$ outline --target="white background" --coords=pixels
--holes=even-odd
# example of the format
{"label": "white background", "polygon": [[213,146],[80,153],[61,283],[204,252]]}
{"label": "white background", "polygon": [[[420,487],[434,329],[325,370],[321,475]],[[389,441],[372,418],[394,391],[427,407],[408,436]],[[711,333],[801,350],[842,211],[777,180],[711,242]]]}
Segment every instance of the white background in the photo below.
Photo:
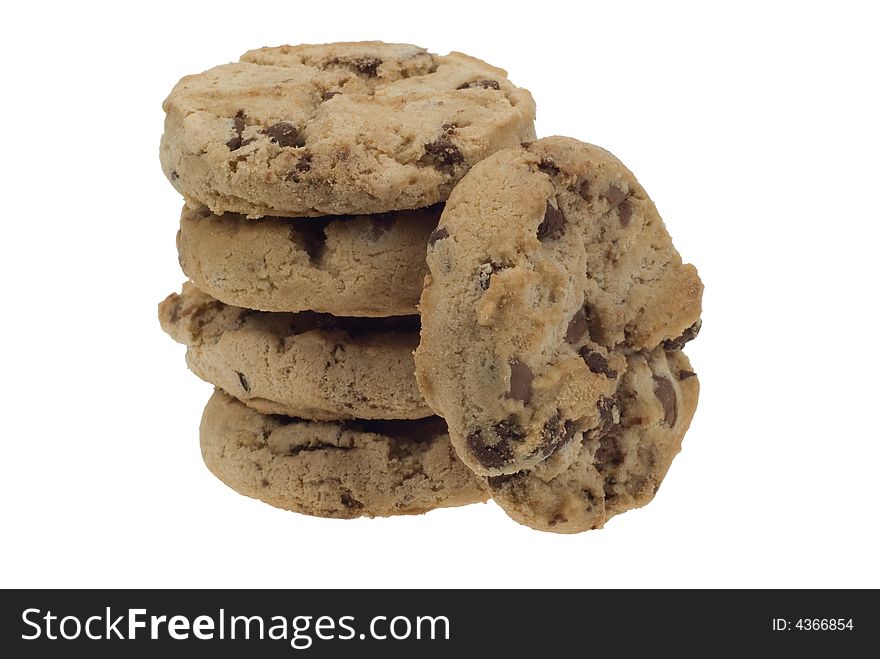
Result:
{"label": "white background", "polygon": [[[878,90],[878,17],[871,3],[732,3],[724,11],[706,3],[267,2],[15,4],[5,7],[2,48],[2,324],[0,496],[0,586],[424,587],[880,587],[878,524],[879,451],[877,330],[880,146]],[[629,165],[652,195],[683,257],[698,266],[705,285],[703,333],[687,350],[702,381],[702,400],[683,449],[653,504],[613,520],[604,530],[573,536],[546,535],[514,524],[493,503],[395,519],[336,521],[294,515],[237,495],[216,480],[200,462],[197,430],[202,407],[213,389],[184,370],[183,348],[159,331],[155,304],[182,283],[174,245],[181,199],[160,173],[161,102],[178,78],[236,58],[245,50],[264,45],[370,39],[418,43],[435,52],[464,51],[506,68],[514,82],[531,90],[538,103],[538,135],[565,134],[605,146]]]}

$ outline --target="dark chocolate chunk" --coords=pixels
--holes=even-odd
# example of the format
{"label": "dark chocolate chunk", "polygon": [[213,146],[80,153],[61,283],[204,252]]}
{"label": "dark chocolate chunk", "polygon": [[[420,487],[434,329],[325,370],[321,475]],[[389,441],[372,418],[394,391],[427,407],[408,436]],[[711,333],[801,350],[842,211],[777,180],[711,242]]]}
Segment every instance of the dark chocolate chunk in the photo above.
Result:
{"label": "dark chocolate chunk", "polygon": [[515,400],[518,400],[528,404],[532,396],[532,382],[535,376],[528,365],[514,358],[509,361],[510,370],[511,372],[509,390],[505,397]]}
{"label": "dark chocolate chunk", "polygon": [[503,440],[499,440],[496,444],[492,445],[488,444],[483,436],[483,432],[478,428],[469,434],[466,441],[469,449],[474,458],[483,466],[487,468],[497,468],[506,464],[511,458],[511,453],[509,443]]}
{"label": "dark chocolate chunk", "polygon": [[245,128],[245,124],[244,120],[245,116],[244,110],[239,110],[233,119],[233,136],[226,144],[230,151],[235,151],[243,146],[242,139],[242,134]]}
{"label": "dark chocolate chunk", "polygon": [[295,167],[295,170],[301,172],[306,172],[311,169],[312,155],[311,153],[306,153],[301,156]]}
{"label": "dark chocolate chunk", "polygon": [[270,140],[282,147],[299,147],[305,145],[301,139],[297,127],[291,123],[282,121],[274,124],[263,130],[263,134],[269,136]]}
{"label": "dark chocolate chunk", "polygon": [[504,268],[504,266],[495,262],[492,262],[481,265],[478,275],[480,287],[484,290],[488,290],[491,280],[491,276]]}
{"label": "dark chocolate chunk", "polygon": [[245,375],[241,372],[236,371],[239,381],[241,385],[245,392],[249,393],[251,391],[249,382]]}
{"label": "dark chocolate chunk", "polygon": [[179,176],[179,174],[175,171],[171,171],[170,174],[170,180],[173,182],[178,180]]}
{"label": "dark chocolate chunk", "polygon": [[702,321],[699,320],[687,329],[677,338],[663,341],[663,348],[667,351],[672,351],[679,350],[687,343],[697,337],[701,328]]}
{"label": "dark chocolate chunk", "polygon": [[612,206],[618,206],[628,195],[615,185],[610,185],[603,195]]}
{"label": "dark chocolate chunk", "polygon": [[183,300],[178,297],[176,297],[174,302],[170,310],[169,319],[172,324],[179,322],[179,316],[181,309],[183,305]]}
{"label": "dark chocolate chunk", "polygon": [[500,439],[505,442],[515,441],[518,442],[524,438],[524,433],[514,417],[511,417],[494,425],[493,429]]}
{"label": "dark chocolate chunk", "polygon": [[560,512],[556,512],[553,516],[548,522],[548,526],[553,527],[559,524],[565,524],[569,521],[566,515]]}
{"label": "dark chocolate chunk", "polygon": [[561,421],[560,414],[557,409],[557,413],[547,421],[542,429],[540,446],[543,456],[548,457],[571,440],[574,436],[577,429],[577,423],[571,420]]}
{"label": "dark chocolate chunk", "polygon": [[428,246],[431,247],[439,240],[446,239],[449,235],[448,230],[444,227],[439,227],[430,234],[428,241]]}
{"label": "dark chocolate chunk", "polygon": [[632,208],[628,200],[625,200],[619,204],[618,209],[619,220],[621,225],[625,227],[629,225],[631,219],[632,213]]}
{"label": "dark chocolate chunk", "polygon": [[490,487],[497,490],[505,484],[516,480],[520,477],[522,472],[518,472],[514,474],[504,474],[496,476],[491,476],[487,479]]}
{"label": "dark chocolate chunk", "polygon": [[692,377],[696,377],[696,373],[692,371],[682,369],[678,375],[680,381],[683,381]]}
{"label": "dark chocolate chunk", "polygon": [[606,467],[619,465],[623,463],[625,457],[619,443],[619,433],[612,433],[604,435],[600,440],[600,445],[596,452],[594,459],[594,465],[600,472],[604,471]]}
{"label": "dark chocolate chunk", "polygon": [[561,210],[553,207],[548,200],[546,206],[544,219],[537,229],[537,237],[539,240],[550,239],[558,239],[564,232],[565,218]]}
{"label": "dark chocolate chunk", "polygon": [[614,419],[615,403],[613,399],[605,397],[601,397],[597,403],[597,408],[599,416],[599,421],[597,425],[588,431],[591,439],[599,438],[610,432],[614,425]]}
{"label": "dark chocolate chunk", "polygon": [[588,320],[586,307],[582,306],[575,313],[571,319],[568,326],[565,337],[567,343],[574,344],[581,340],[587,332],[588,328]]}
{"label": "dark chocolate chunk", "polygon": [[349,509],[357,510],[363,508],[363,503],[353,497],[350,492],[344,492],[341,496],[341,501],[342,505]]}
{"label": "dark chocolate chunk", "polygon": [[654,388],[654,392],[663,407],[664,413],[663,424],[669,427],[673,427],[677,419],[677,403],[675,391],[671,381],[667,378],[661,376],[653,375]]}
{"label": "dark chocolate chunk", "polygon": [[482,80],[473,81],[462,84],[457,88],[458,90],[478,87],[486,89],[500,90],[500,85],[496,80],[484,79]]}
{"label": "dark chocolate chunk", "polygon": [[452,134],[459,126],[455,123],[445,123],[441,125],[441,129],[448,134]]}
{"label": "dark chocolate chunk", "polygon": [[589,346],[584,346],[579,349],[579,353],[590,370],[595,373],[604,375],[609,378],[613,378],[617,376],[617,371],[610,368],[608,362],[607,358],[597,351],[592,350]]}
{"label": "dark chocolate chunk", "polygon": [[368,77],[375,77],[377,74],[377,70],[383,61],[381,59],[374,57],[364,57],[352,60],[352,64],[359,73]]}
{"label": "dark chocolate chunk", "polygon": [[420,162],[434,166],[437,170],[451,170],[454,166],[464,162],[464,157],[459,149],[444,133],[434,141],[424,145],[425,153]]}
{"label": "dark chocolate chunk", "polygon": [[551,176],[559,174],[560,170],[559,168],[551,158],[545,157],[539,162],[538,167],[541,171]]}

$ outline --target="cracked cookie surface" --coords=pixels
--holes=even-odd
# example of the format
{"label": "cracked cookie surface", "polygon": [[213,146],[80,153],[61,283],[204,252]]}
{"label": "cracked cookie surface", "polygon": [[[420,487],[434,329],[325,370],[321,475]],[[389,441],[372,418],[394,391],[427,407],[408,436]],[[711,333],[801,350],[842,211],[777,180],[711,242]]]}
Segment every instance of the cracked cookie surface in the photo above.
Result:
{"label": "cracked cookie surface", "polygon": [[539,530],[561,533],[576,533],[601,527],[613,516],[644,505],[652,500],[676,455],[695,412],[699,393],[699,382],[686,357],[679,351],[669,352],[660,347],[649,353],[632,353],[627,358],[627,369],[614,396],[601,402],[603,421],[599,426],[573,441],[569,450],[563,450],[535,468],[514,474],[488,478],[493,498],[515,521]]}
{"label": "cracked cookie surface", "polygon": [[197,376],[221,388],[258,411],[319,420],[351,419],[417,419],[432,415],[416,386],[412,353],[418,341],[418,317],[404,316],[393,318],[343,318],[307,312],[295,314],[260,312],[223,304],[199,290],[192,283],[186,283],[181,294],[172,294],[159,305],[159,319],[164,330],[177,341],[187,346],[186,360],[189,367]]}
{"label": "cracked cookie surface", "polygon": [[182,78],[164,102],[165,128],[160,147],[160,159],[166,176],[192,207],[204,205],[216,213],[235,212],[254,218],[267,215],[306,216],[370,213],[423,207],[445,200],[454,185],[472,165],[496,151],[534,138],[535,105],[530,93],[509,83],[503,70],[458,52],[441,57],[411,45],[364,42],[263,48],[246,53],[239,61]]}
{"label": "cracked cookie surface", "polygon": [[487,500],[487,487],[456,458],[442,420],[435,417],[413,421],[379,421],[317,422],[259,413],[217,389],[204,409],[200,430],[202,457],[212,473],[235,491],[277,507],[311,515],[335,518],[371,517],[422,513],[436,508],[458,506]]}
{"label": "cracked cookie surface", "polygon": [[424,256],[429,236],[437,224],[442,207],[437,205],[428,208],[366,216],[333,216],[322,218],[264,218],[252,221],[236,214],[213,215],[206,207],[195,209],[184,206],[177,241],[181,267],[186,275],[202,290],[224,303],[257,310],[294,312],[309,310],[341,316],[367,316],[380,317],[415,314],[427,267]]}
{"label": "cracked cookie surface", "polygon": [[446,419],[452,440],[461,459],[479,475],[509,474],[534,467],[603,422],[598,402],[613,395],[627,367],[625,355],[665,343],[673,349],[694,336],[699,327],[702,286],[694,266],[683,264],[652,201],[630,171],[606,150],[568,138],[550,137],[500,152],[477,164],[452,192],[428,248],[429,273],[420,302],[422,329],[416,360],[418,384],[430,407]]}

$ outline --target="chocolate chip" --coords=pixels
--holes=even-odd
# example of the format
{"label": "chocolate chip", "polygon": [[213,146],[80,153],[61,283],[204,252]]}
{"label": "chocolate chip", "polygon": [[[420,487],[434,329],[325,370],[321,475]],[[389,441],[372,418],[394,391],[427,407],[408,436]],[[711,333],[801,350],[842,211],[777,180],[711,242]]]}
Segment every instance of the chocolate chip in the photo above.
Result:
{"label": "chocolate chip", "polygon": [[518,442],[524,440],[524,433],[514,417],[510,417],[494,425],[492,429],[498,436],[501,440],[508,443],[512,441]]}
{"label": "chocolate chip", "polygon": [[625,227],[629,225],[632,214],[632,208],[628,200],[625,200],[619,204],[618,209],[619,220],[621,225]]}
{"label": "chocolate chip", "polygon": [[588,431],[590,439],[600,438],[609,432],[615,426],[615,403],[613,399],[605,397],[601,397],[597,403],[597,409],[599,416],[599,421],[597,425]]}
{"label": "chocolate chip", "polygon": [[505,267],[495,261],[481,265],[478,276],[480,288],[486,290],[488,289],[491,281],[491,276],[504,268]]}
{"label": "chocolate chip", "polygon": [[469,449],[474,458],[483,466],[487,468],[497,468],[502,466],[508,462],[511,457],[510,444],[500,439],[496,444],[492,445],[487,444],[480,429],[471,432],[468,436],[466,441]]}
{"label": "chocolate chip", "polygon": [[169,321],[173,324],[178,322],[180,313],[183,305],[183,300],[178,297],[176,297],[169,314]]}
{"label": "chocolate chip", "polygon": [[549,522],[547,522],[547,526],[555,526],[558,524],[568,524],[568,518],[562,513],[554,513],[553,517],[551,517]]}
{"label": "chocolate chip", "polygon": [[532,382],[535,376],[528,365],[514,358],[509,361],[510,370],[511,372],[509,390],[505,396],[510,399],[522,401],[526,404],[530,402],[532,395]]}
{"label": "chocolate chip", "polygon": [[692,377],[696,376],[696,372],[682,369],[684,370],[679,371],[678,377],[681,382]]}
{"label": "chocolate chip", "polygon": [[274,124],[261,132],[269,137],[270,140],[282,147],[299,147],[305,145],[299,135],[297,127],[291,123],[282,121]]}
{"label": "chocolate chip", "polygon": [[439,240],[446,239],[449,235],[448,230],[444,227],[439,227],[430,234],[428,241],[428,246],[431,247]]}
{"label": "chocolate chip", "polygon": [[591,340],[601,344],[603,335],[603,331],[601,323],[595,310],[591,305],[585,303],[584,308],[586,315],[588,331]]}
{"label": "chocolate chip", "polygon": [[249,393],[251,390],[249,382],[245,375],[243,373],[236,371],[239,381],[241,385],[245,392]]}
{"label": "chocolate chip", "polygon": [[322,101],[327,101],[334,97],[334,96],[342,94],[340,93],[342,92],[334,91],[326,91],[322,93],[321,97]]}
{"label": "chocolate chip", "polygon": [[345,492],[341,495],[340,500],[344,507],[355,510],[363,508],[363,503],[353,497],[350,492]]}
{"label": "chocolate chip", "polygon": [[246,116],[243,109],[240,109],[233,118],[233,137],[225,143],[230,151],[234,151],[242,147],[242,134],[245,128],[245,124],[244,120]]}
{"label": "chocolate chip", "polygon": [[459,126],[455,123],[445,123],[441,125],[441,129],[448,134],[452,134]]}
{"label": "chocolate chip", "polygon": [[377,74],[377,70],[383,61],[381,59],[374,57],[364,57],[362,58],[353,59],[352,64],[359,73],[369,77],[375,77]]}
{"label": "chocolate chip", "polygon": [[170,180],[173,182],[178,180],[179,176],[179,174],[175,171],[171,171],[170,174]]}
{"label": "chocolate chip", "polygon": [[565,218],[561,210],[553,207],[548,200],[546,206],[544,219],[537,229],[537,237],[539,240],[550,239],[558,239],[564,232]]}
{"label": "chocolate chip", "polygon": [[619,465],[623,463],[625,457],[619,443],[619,436],[616,432],[612,434],[607,434],[600,439],[600,445],[595,454],[594,461],[594,465],[600,472],[604,471],[606,467]]}
{"label": "chocolate chip", "polygon": [[459,90],[478,87],[486,89],[500,90],[500,85],[497,81],[488,79],[474,81],[468,82],[461,85],[457,88]]}
{"label": "chocolate chip", "polygon": [[432,142],[424,145],[425,153],[420,160],[423,164],[428,164],[432,165],[439,170],[451,170],[454,166],[464,162],[464,157],[458,147],[444,134]]}
{"label": "chocolate chip", "polygon": [[548,457],[571,440],[574,436],[577,429],[577,424],[571,420],[567,420],[563,423],[561,420],[559,411],[557,410],[556,414],[547,421],[542,428],[540,445],[543,456]]}
{"label": "chocolate chip", "polygon": [[606,191],[602,195],[612,206],[617,207],[628,195],[622,190],[614,185],[610,185]]}
{"label": "chocolate chip", "polygon": [[582,346],[578,352],[588,367],[593,373],[602,374],[609,378],[613,378],[617,376],[617,371],[610,368],[607,358],[597,351],[592,350],[589,346]]}
{"label": "chocolate chip", "polygon": [[575,313],[571,319],[568,326],[565,337],[566,343],[575,344],[583,338],[588,329],[588,320],[586,307],[581,306]]}
{"label": "chocolate chip", "polygon": [[663,341],[663,348],[667,351],[672,351],[679,350],[687,343],[697,337],[701,328],[702,321],[699,320],[687,329],[677,338]]}
{"label": "chocolate chip", "polygon": [[302,172],[306,172],[310,170],[311,166],[312,158],[312,154],[308,153],[302,155],[295,167],[295,170]]}
{"label": "chocolate chip", "polygon": [[664,413],[663,424],[671,428],[675,425],[677,418],[676,394],[673,385],[669,379],[661,376],[653,375],[654,388],[654,392],[663,407]]}
{"label": "chocolate chip", "polygon": [[497,490],[505,484],[518,479],[522,472],[518,472],[514,474],[504,474],[496,476],[491,476],[487,479],[490,487]]}
{"label": "chocolate chip", "polygon": [[560,170],[559,168],[551,158],[545,157],[539,162],[538,167],[541,171],[550,175],[555,175],[559,174]]}

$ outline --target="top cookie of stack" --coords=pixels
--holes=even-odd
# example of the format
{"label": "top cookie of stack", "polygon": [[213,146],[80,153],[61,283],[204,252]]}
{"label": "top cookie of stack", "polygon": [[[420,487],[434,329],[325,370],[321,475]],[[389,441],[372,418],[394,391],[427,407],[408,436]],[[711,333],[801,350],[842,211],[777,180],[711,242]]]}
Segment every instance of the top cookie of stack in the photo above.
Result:
{"label": "top cookie of stack", "polygon": [[166,117],[159,155],[165,175],[186,200],[178,241],[181,266],[188,277],[203,291],[225,303],[263,311],[315,311],[337,315],[382,317],[415,314],[426,267],[423,251],[450,191],[472,165],[497,151],[534,138],[535,105],[530,93],[508,82],[505,71],[459,52],[440,57],[413,45],[363,42],[264,48],[245,52],[240,61],[182,78],[164,102]]}
{"label": "top cookie of stack", "polygon": [[215,213],[236,212],[255,218],[267,215],[304,216],[374,213],[423,207],[445,200],[454,185],[472,165],[496,151],[534,138],[534,102],[529,93],[510,84],[504,71],[461,53],[438,56],[412,45],[365,42],[263,48],[247,52],[240,60],[180,80],[162,106],[167,113],[160,157],[166,175],[191,206],[205,205]]}

